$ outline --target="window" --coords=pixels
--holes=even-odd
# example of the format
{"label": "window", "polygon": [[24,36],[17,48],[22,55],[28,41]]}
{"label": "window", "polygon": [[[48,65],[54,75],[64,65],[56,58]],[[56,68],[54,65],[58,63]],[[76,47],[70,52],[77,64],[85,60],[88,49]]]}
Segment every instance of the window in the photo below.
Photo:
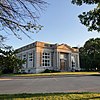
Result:
{"label": "window", "polygon": [[32,61],[33,60],[33,56],[32,58],[33,54],[31,53],[29,53],[29,61]]}
{"label": "window", "polygon": [[46,47],[49,47],[49,44],[45,44]]}
{"label": "window", "polygon": [[27,61],[27,57],[26,54],[23,54],[22,59],[23,60],[25,61],[25,65]]}
{"label": "window", "polygon": [[71,56],[71,59],[74,63],[75,61],[75,57],[73,56]]}
{"label": "window", "polygon": [[26,60],[26,54],[23,55],[23,60]]}
{"label": "window", "polygon": [[60,59],[64,59],[64,57],[65,59],[64,54],[60,54]]}
{"label": "window", "polygon": [[42,59],[42,66],[51,66],[51,59],[50,61],[51,57],[51,54],[47,52],[45,52],[44,54],[43,52]]}
{"label": "window", "polygon": [[73,54],[71,57],[72,64],[72,68],[74,68],[76,66],[75,57]]}

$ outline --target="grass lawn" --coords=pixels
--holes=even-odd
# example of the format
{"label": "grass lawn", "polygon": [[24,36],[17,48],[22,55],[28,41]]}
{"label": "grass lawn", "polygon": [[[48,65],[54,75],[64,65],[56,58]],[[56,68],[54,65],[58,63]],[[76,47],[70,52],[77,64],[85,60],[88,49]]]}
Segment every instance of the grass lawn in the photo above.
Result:
{"label": "grass lawn", "polygon": [[46,73],[32,74],[5,74],[1,76],[17,76],[26,77],[30,77],[35,76],[33,77],[38,76],[51,76],[64,75],[95,75],[99,76],[100,74],[100,72],[59,72],[55,73]]}
{"label": "grass lawn", "polygon": [[3,94],[5,95],[1,94],[0,96],[0,100],[100,100],[100,93],[47,93],[43,94]]}

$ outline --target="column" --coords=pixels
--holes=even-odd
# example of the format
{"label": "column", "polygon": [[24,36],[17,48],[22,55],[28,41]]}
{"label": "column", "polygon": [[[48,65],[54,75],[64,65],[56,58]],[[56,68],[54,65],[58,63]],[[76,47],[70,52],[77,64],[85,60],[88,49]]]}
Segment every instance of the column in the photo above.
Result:
{"label": "column", "polygon": [[57,67],[57,51],[54,51],[53,60],[54,64],[53,62],[53,67],[56,71]]}
{"label": "column", "polygon": [[60,69],[60,52],[56,52],[57,54],[57,69]]}
{"label": "column", "polygon": [[79,53],[77,56],[77,60],[78,66],[77,64],[78,70],[80,70],[80,66],[79,57]]}
{"label": "column", "polygon": [[59,55],[58,62],[59,60],[59,65],[58,69],[60,69],[60,51],[58,54]]}
{"label": "column", "polygon": [[72,67],[71,57],[71,53],[69,53],[68,56],[69,66],[68,67],[68,71],[71,71]]}
{"label": "column", "polygon": [[30,67],[28,65],[29,62],[28,53],[28,52],[26,52],[26,68]]}
{"label": "column", "polygon": [[36,63],[35,62],[36,68],[39,67],[40,67],[40,56],[39,52],[36,52],[36,56],[35,59],[36,57],[35,61]]}
{"label": "column", "polygon": [[33,67],[35,67],[35,51],[33,49]]}
{"label": "column", "polygon": [[35,48],[34,53],[34,66],[36,69],[37,65],[37,53]]}

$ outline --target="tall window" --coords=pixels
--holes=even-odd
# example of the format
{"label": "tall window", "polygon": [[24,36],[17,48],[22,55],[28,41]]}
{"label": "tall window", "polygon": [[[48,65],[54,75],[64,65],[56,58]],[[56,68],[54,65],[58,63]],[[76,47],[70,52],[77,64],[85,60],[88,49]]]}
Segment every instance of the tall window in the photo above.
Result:
{"label": "tall window", "polygon": [[51,57],[51,54],[47,52],[44,52],[42,56],[42,66],[48,67],[51,66],[51,59],[50,61]]}
{"label": "tall window", "polygon": [[22,60],[26,61],[25,62],[23,65],[24,68],[28,67],[27,66],[27,58],[26,54],[23,54],[22,56]]}
{"label": "tall window", "polygon": [[75,56],[72,55],[71,58],[72,63],[72,67],[75,67],[76,62],[75,61]]}
{"label": "tall window", "polygon": [[26,54],[23,55],[23,60],[27,61],[26,60]]}
{"label": "tall window", "polygon": [[33,56],[32,58],[33,54],[31,53],[29,53],[29,61],[32,61],[33,60]]}

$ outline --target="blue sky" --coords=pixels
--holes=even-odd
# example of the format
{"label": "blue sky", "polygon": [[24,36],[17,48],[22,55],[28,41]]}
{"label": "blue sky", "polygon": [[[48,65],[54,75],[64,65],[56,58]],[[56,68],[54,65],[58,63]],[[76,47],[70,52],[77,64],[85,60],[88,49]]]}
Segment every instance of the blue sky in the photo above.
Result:
{"label": "blue sky", "polygon": [[50,3],[49,4],[45,10],[41,13],[40,18],[38,21],[38,23],[44,26],[42,30],[37,33],[33,34],[34,33],[29,33],[30,35],[34,40],[29,39],[29,38],[21,33],[22,39],[22,40],[17,39],[15,36],[10,35],[6,41],[7,44],[13,46],[14,49],[18,48],[25,45],[29,44],[36,41],[41,41],[51,43],[65,43],[71,46],[83,46],[84,42],[91,38],[95,38],[99,37],[100,39],[100,33],[94,32],[88,32],[86,27],[80,23],[80,22],[77,16],[84,11],[87,11],[94,8],[94,5],[90,6],[84,5],[80,7],[71,4],[71,0],[46,0]]}

